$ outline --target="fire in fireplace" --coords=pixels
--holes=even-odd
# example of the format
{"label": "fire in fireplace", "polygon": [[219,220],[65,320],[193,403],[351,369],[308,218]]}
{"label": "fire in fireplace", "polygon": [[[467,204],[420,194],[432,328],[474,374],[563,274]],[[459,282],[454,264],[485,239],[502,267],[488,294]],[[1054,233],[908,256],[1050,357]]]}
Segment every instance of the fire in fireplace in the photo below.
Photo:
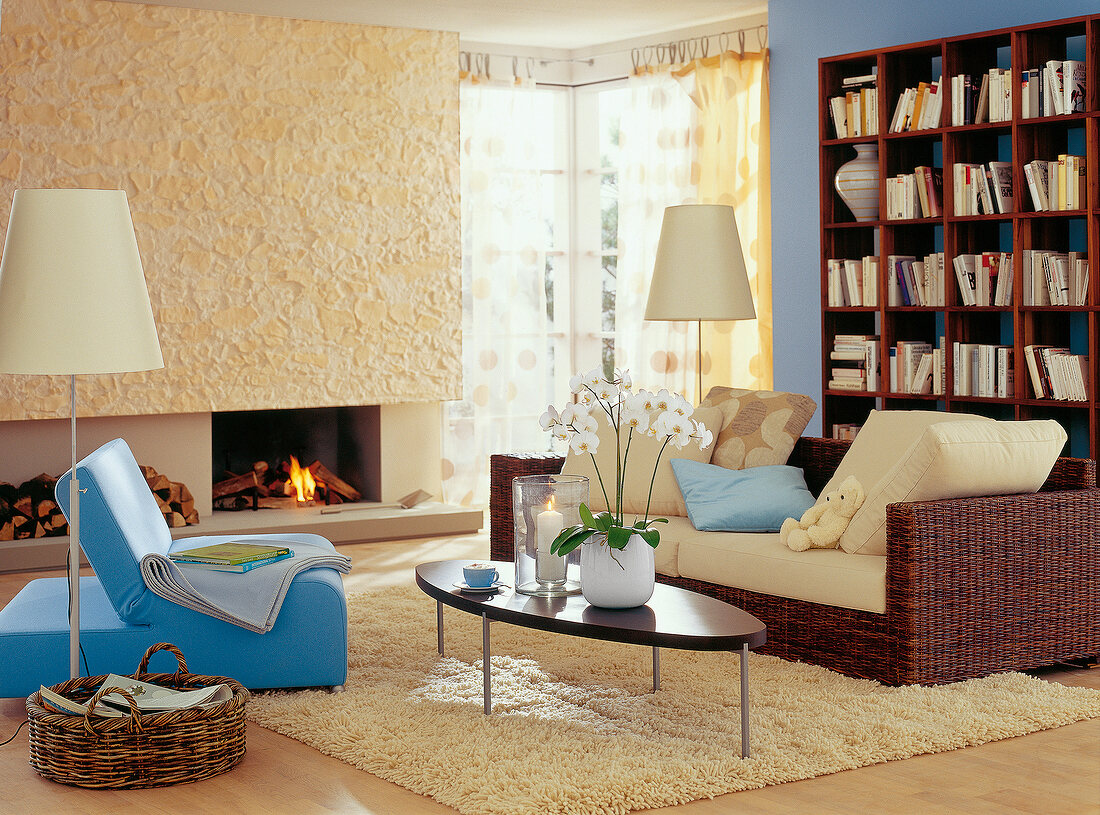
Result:
{"label": "fire in fireplace", "polygon": [[319,504],[329,505],[361,500],[361,493],[326,467],[320,460],[316,460],[307,467],[301,466],[296,456],[290,454],[286,459],[278,461],[274,467],[267,461],[256,461],[249,471],[243,474],[227,472],[226,477],[213,485],[213,504],[215,509],[231,510],[304,507]]}

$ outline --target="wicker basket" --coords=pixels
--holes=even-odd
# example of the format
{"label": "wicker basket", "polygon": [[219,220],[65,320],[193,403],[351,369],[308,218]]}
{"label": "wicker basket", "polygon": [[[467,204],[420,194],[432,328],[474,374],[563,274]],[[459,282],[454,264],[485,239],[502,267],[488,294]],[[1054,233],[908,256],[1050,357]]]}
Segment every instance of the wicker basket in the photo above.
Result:
{"label": "wicker basket", "polygon": [[[231,678],[188,674],[183,654],[173,645],[160,643],[148,648],[133,678],[182,691],[223,683],[234,691],[231,699],[207,708],[190,708],[145,715],[138,713],[131,696],[123,689],[116,689],[131,702],[131,717],[82,716],[57,713],[44,709],[40,691],[28,697],[30,764],[40,775],[60,783],[89,788],[146,788],[196,781],[224,773],[241,761],[245,752],[246,725],[243,712],[250,694],[242,685]],[[53,691],[76,701],[98,700],[104,693],[95,693],[107,676],[79,677],[51,687]],[[175,674],[146,674],[150,656],[161,649],[175,654],[179,665]]]}

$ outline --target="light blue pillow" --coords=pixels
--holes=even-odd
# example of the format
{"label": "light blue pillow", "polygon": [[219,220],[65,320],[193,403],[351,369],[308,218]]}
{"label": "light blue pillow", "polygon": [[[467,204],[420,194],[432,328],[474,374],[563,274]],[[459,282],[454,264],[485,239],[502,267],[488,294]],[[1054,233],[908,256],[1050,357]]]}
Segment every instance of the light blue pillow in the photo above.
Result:
{"label": "light blue pillow", "polygon": [[687,507],[689,519],[695,528],[700,531],[777,532],[786,518],[799,518],[817,501],[807,488],[802,470],[788,465],[771,465],[735,470],[685,459],[670,459],[672,468]]}

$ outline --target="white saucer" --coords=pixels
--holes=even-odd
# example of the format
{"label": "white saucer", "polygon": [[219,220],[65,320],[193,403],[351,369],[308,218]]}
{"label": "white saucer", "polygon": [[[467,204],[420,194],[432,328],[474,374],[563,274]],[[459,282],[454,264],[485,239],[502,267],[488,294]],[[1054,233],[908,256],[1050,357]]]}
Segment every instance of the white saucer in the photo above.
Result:
{"label": "white saucer", "polygon": [[469,593],[490,593],[498,591],[500,588],[507,587],[502,582],[498,580],[491,585],[486,587],[474,587],[470,586],[464,581],[455,581],[452,585],[462,591]]}

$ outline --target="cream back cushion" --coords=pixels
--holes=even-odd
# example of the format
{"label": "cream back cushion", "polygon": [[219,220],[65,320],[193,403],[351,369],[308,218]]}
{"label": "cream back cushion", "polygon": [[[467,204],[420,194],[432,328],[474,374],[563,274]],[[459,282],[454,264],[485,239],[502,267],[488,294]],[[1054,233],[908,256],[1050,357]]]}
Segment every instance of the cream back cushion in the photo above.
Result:
{"label": "cream back cushion", "polygon": [[891,503],[923,501],[980,496],[1037,492],[1047,478],[1066,441],[1066,432],[1056,420],[998,422],[994,421],[947,422],[930,425],[878,483],[867,492],[867,498],[840,539],[840,548],[849,553],[886,555],[886,506]]}
{"label": "cream back cushion", "polygon": [[[624,512],[642,516],[645,511],[654,462],[664,440],[652,438],[634,433],[631,441],[623,497]],[[687,510],[669,462],[670,458],[683,458],[706,463],[710,458],[712,449],[701,450],[694,440],[681,450],[669,445],[662,456],[654,482],[649,518],[672,515],[687,517]],[[614,432],[605,417],[598,417],[600,442],[595,457],[609,500],[613,503],[615,499],[616,451]],[[608,509],[591,457],[570,452],[563,467],[563,474],[582,475],[590,478],[588,508],[597,511]],[[702,423],[714,433],[721,422],[721,411],[716,408],[702,407],[696,409],[691,418]],[[622,447],[625,451],[628,434],[624,429],[621,436]]]}
{"label": "cream back cushion", "polygon": [[960,421],[993,423],[992,419],[974,415],[933,411],[884,411],[872,410],[833,475],[820,494],[819,500],[837,489],[848,476],[855,476],[868,496],[881,479],[901,458],[931,424]]}

